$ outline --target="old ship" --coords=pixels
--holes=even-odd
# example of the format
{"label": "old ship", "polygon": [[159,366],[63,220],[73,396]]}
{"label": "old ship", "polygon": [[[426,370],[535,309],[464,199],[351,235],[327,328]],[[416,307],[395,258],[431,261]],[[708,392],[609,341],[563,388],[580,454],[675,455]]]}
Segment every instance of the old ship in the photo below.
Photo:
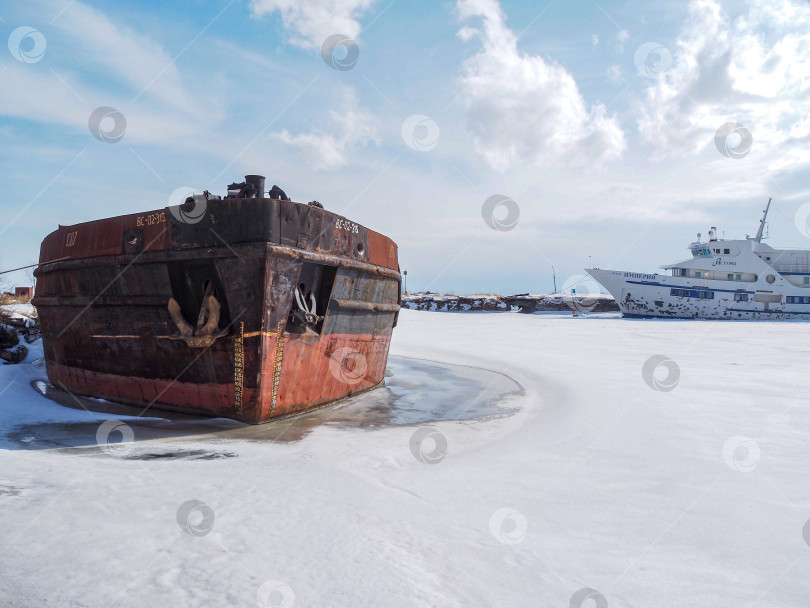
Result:
{"label": "old ship", "polygon": [[401,287],[397,246],[391,239],[325,209],[316,201],[306,204],[291,202],[276,185],[266,197],[264,176],[248,175],[244,182],[231,184],[224,198],[206,192],[188,197],[182,205],[57,228],[44,239],[41,248],[34,302],[41,322],[47,373],[51,383],[72,393],[112,400],[147,408],[172,409],[257,423],[325,404],[377,386],[383,380],[392,332],[400,311]]}

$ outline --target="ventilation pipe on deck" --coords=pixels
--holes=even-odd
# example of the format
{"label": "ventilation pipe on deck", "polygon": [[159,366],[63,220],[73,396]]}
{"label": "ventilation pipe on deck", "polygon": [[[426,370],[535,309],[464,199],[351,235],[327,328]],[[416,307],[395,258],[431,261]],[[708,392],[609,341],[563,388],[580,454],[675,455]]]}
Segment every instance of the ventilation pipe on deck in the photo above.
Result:
{"label": "ventilation pipe on deck", "polygon": [[260,175],[245,175],[245,182],[248,187],[252,187],[255,189],[257,198],[264,198],[265,190],[265,177]]}

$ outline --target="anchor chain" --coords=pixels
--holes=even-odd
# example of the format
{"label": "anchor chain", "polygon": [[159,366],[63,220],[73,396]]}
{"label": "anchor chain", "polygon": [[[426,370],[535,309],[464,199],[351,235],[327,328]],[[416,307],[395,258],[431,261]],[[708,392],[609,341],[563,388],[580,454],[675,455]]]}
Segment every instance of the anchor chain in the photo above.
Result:
{"label": "anchor chain", "polygon": [[317,315],[317,304],[315,294],[310,291],[310,304],[308,305],[305,297],[302,293],[300,287],[296,287],[294,294],[298,310],[292,312],[293,319],[298,323],[302,325],[315,325],[325,318]]}

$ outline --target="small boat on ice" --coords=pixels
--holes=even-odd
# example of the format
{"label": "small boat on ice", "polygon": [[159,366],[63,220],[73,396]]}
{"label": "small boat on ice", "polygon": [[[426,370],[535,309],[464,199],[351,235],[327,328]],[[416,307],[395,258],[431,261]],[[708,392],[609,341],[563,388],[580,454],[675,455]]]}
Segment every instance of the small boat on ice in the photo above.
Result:
{"label": "small boat on ice", "polygon": [[767,215],[771,204],[769,200],[755,237],[738,240],[718,239],[715,226],[710,229],[708,242],[701,242],[701,235],[688,247],[693,257],[661,268],[669,271],[668,275],[591,268],[585,270],[611,293],[624,316],[721,319],[753,319],[786,320],[810,318],[810,249],[776,249],[762,242]]}

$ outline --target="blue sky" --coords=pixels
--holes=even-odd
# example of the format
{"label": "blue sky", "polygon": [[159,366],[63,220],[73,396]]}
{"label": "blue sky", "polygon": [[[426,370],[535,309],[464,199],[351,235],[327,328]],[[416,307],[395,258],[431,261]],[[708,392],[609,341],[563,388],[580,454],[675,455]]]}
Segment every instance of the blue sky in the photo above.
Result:
{"label": "blue sky", "polygon": [[[771,223],[772,245],[810,247],[806,227],[794,225],[797,211],[810,200],[806,177],[810,123],[810,6],[800,0],[694,0],[690,2],[528,2],[481,0],[436,3],[399,0],[246,0],[202,2],[114,2],[37,0],[0,7],[0,34],[11,43],[0,51],[0,177],[3,183],[0,267],[10,268],[36,262],[40,240],[56,226],[163,207],[176,188],[189,187],[221,193],[245,174],[260,172],[298,201],[320,200],[327,208],[396,239],[410,288],[461,293],[551,291],[551,264],[556,267],[559,286],[588,265],[648,272],[680,258],[695,234],[715,225],[730,238],[754,232],[768,195],[775,199]],[[332,70],[320,55],[324,39],[342,33],[357,43],[360,58],[351,70]],[[97,140],[87,123],[98,107],[113,107],[127,120],[123,137],[113,144]],[[493,230],[482,217],[482,205],[493,194],[512,198],[520,216],[510,230]],[[731,121],[751,133],[752,145],[740,158],[728,158],[715,146],[716,129]],[[16,44],[22,27],[33,28],[37,33]],[[26,283],[20,272],[7,278],[13,285]],[[405,138],[402,124],[422,126]]]}

